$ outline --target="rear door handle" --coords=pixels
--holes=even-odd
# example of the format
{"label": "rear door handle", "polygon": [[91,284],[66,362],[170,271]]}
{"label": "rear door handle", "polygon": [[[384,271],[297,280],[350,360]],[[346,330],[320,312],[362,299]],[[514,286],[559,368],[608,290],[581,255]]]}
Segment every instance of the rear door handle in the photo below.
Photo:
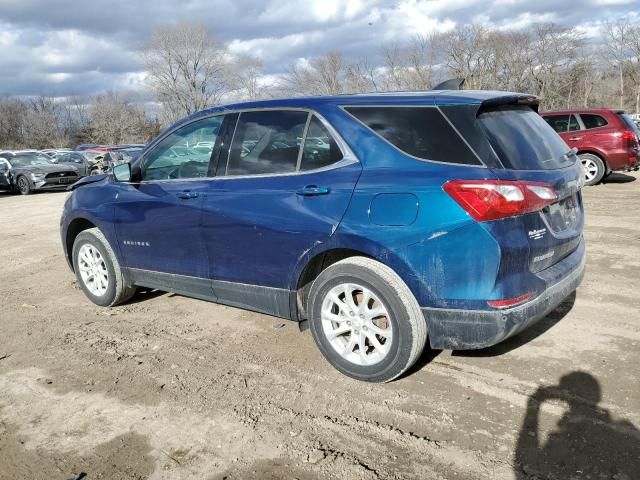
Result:
{"label": "rear door handle", "polygon": [[185,199],[184,200],[197,198],[200,195],[196,192],[185,191],[176,193],[176,196],[181,199]]}
{"label": "rear door handle", "polygon": [[328,187],[324,187],[315,185],[308,185],[295,192],[299,195],[304,196],[312,196],[325,195],[331,192]]}
{"label": "rear door handle", "polygon": [[582,140],[583,137],[571,137],[567,140],[573,141],[577,141]]}

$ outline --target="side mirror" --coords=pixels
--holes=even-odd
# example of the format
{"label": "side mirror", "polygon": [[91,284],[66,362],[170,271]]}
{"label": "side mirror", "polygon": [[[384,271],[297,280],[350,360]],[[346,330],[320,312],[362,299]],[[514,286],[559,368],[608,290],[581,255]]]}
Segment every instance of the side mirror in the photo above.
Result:
{"label": "side mirror", "polygon": [[116,165],[112,168],[112,174],[116,181],[123,182],[129,182],[131,179],[131,167],[129,163],[124,163]]}

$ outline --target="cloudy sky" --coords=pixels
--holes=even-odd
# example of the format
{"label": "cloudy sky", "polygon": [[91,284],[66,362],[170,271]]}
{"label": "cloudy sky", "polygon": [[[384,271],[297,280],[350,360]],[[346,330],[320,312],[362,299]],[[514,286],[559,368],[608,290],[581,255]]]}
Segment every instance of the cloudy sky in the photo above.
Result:
{"label": "cloudy sky", "polygon": [[536,22],[551,21],[567,26],[578,25],[587,35],[595,33],[602,20],[623,17],[640,19],[640,0],[498,0],[491,2],[483,0],[303,0],[179,0],[0,0],[0,94],[19,95],[89,95],[111,89],[131,91],[144,96],[145,89],[144,75],[140,70],[136,53],[148,40],[151,32],[158,26],[184,20],[205,22],[214,34],[236,52],[246,52],[261,57],[268,73],[277,74],[293,61],[338,49],[348,55],[375,55],[383,44],[407,39],[416,34],[450,30],[468,22],[481,22],[500,28],[522,28]]}

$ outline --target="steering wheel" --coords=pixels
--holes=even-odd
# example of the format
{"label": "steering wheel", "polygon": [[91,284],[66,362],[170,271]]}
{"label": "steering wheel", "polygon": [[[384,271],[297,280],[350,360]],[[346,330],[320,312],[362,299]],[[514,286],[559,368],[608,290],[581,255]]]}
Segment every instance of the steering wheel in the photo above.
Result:
{"label": "steering wheel", "polygon": [[202,172],[201,167],[203,166],[202,162],[193,161],[189,161],[180,165],[176,168],[171,171],[168,175],[168,179],[185,178],[200,178],[205,176],[205,172]]}

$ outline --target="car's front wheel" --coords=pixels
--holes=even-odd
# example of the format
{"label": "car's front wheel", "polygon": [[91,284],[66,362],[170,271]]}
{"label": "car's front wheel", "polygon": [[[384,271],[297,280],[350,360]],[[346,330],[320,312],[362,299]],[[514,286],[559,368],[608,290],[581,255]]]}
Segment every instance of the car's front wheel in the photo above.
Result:
{"label": "car's front wheel", "polygon": [[19,176],[17,179],[17,188],[19,192],[23,195],[28,195],[32,193],[32,190],[30,181],[24,176]]}
{"label": "car's front wheel", "polygon": [[427,334],[426,323],[416,300],[408,287],[392,269],[374,260],[364,257],[350,257],[332,265],[320,273],[310,289],[308,306],[310,328],[315,341],[325,358],[342,373],[357,379],[372,382],[388,382],[399,376],[412,366],[419,357],[425,346]]}
{"label": "car's front wheel", "polygon": [[602,159],[593,154],[588,153],[578,154],[583,168],[585,179],[585,185],[589,186],[598,184],[603,178],[607,172],[607,168]]}
{"label": "car's front wheel", "polygon": [[97,227],[82,231],[74,241],[72,252],[73,265],[77,280],[85,294],[93,303],[102,306],[114,306],[131,298],[135,292],[135,288],[126,285],[123,274],[118,261],[111,247],[101,231]]}

